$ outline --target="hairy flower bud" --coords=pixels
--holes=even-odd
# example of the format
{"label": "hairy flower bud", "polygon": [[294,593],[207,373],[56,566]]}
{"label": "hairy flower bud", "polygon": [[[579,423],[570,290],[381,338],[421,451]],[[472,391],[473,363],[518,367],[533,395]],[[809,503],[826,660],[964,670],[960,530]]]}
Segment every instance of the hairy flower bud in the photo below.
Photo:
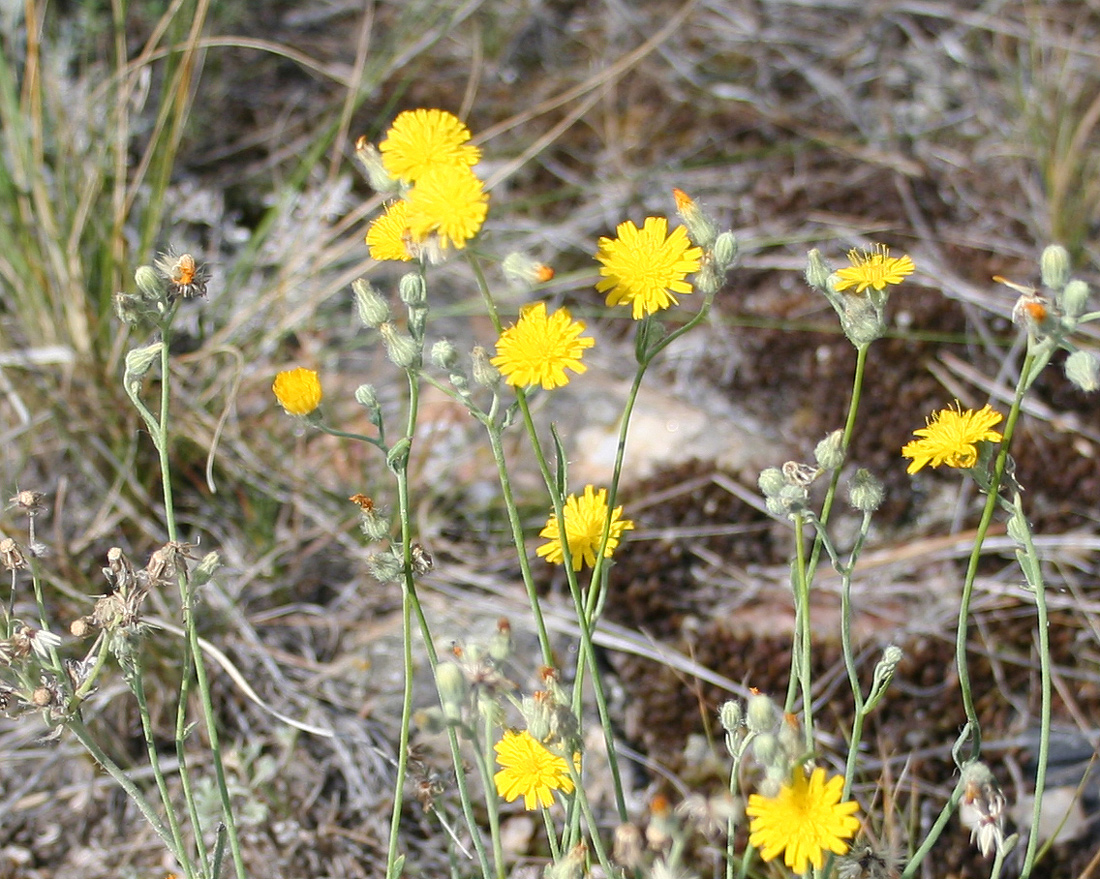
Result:
{"label": "hairy flower bud", "polygon": [[401,299],[407,306],[414,307],[423,306],[426,301],[426,290],[424,281],[420,274],[415,272],[410,272],[402,276],[399,282],[399,295]]}
{"label": "hairy flower bud", "polygon": [[384,322],[377,327],[384,339],[387,355],[394,364],[403,369],[414,369],[420,366],[421,358],[420,348],[411,336],[401,331],[391,322]]}
{"label": "hairy flower bud", "polygon": [[356,279],[352,285],[359,317],[363,324],[370,328],[375,328],[392,318],[389,306],[379,292],[369,283],[362,279]]}
{"label": "hairy flower bud", "polygon": [[144,299],[155,300],[163,299],[165,294],[165,288],[160,276],[152,266],[144,265],[137,268],[134,276],[136,284]]}
{"label": "hairy flower bud", "polygon": [[1079,349],[1068,356],[1064,366],[1066,377],[1079,389],[1086,392],[1093,392],[1100,388],[1100,362],[1093,353]]}
{"label": "hairy flower bud", "polygon": [[848,486],[850,504],[857,510],[863,513],[871,513],[878,509],[884,498],[884,488],[881,482],[868,470],[861,468],[852,477]]}
{"label": "hairy flower bud", "polygon": [[820,290],[825,289],[832,270],[825,261],[820,252],[817,248],[809,250],[805,277],[807,282],[810,286]]}
{"label": "hairy flower bud", "polygon": [[739,244],[735,235],[728,230],[719,234],[714,242],[713,257],[719,273],[723,274],[733,266],[739,255]]}
{"label": "hairy flower bud", "polygon": [[1070,261],[1068,251],[1060,245],[1050,245],[1043,250],[1040,260],[1040,271],[1043,285],[1053,291],[1059,291],[1068,283],[1070,276]]}
{"label": "hairy flower bud", "polygon": [[1090,294],[1089,286],[1083,281],[1074,279],[1068,282],[1063,289],[1059,298],[1059,305],[1066,319],[1070,321],[1075,327],[1077,319],[1085,312]]}
{"label": "hairy flower bud", "polygon": [[843,430],[835,430],[818,443],[814,452],[815,459],[820,469],[828,471],[840,467],[844,460],[843,437]]}

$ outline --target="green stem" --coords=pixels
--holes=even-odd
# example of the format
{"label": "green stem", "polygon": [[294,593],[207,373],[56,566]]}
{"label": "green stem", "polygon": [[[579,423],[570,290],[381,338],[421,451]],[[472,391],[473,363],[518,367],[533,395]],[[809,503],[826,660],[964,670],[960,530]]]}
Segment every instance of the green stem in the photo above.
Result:
{"label": "green stem", "polygon": [[[802,696],[803,708],[803,721],[805,742],[808,752],[813,750],[813,710],[811,672],[810,582],[807,575],[805,549],[804,516],[799,514],[794,517],[796,557],[794,576],[796,616],[798,677]],[[790,711],[792,707],[789,695],[786,710]]]}
{"label": "green stem", "polygon": [[538,635],[543,663],[549,667],[554,665],[554,657],[541,608],[540,602],[526,550],[523,527],[513,492],[504,452],[501,433],[493,419],[493,413],[489,413],[483,421],[488,435],[512,535],[513,543],[516,549],[522,577]]}
{"label": "green stem", "polygon": [[111,776],[128,795],[167,847],[181,863],[185,860],[184,852],[176,850],[174,837],[134,783],[118,765],[106,754],[81,720],[74,715],[66,720],[66,725],[91,755]]}
{"label": "green stem", "polygon": [[139,656],[135,650],[131,655],[132,669],[127,678],[138,705],[143,734],[151,769],[158,789],[175,845],[174,849],[188,879],[195,875],[190,858],[186,856],[186,849],[159,758],[154,736],[151,717],[148,707]]}
{"label": "green stem", "polygon": [[[224,768],[217,725],[217,718],[212,701],[193,611],[193,599],[185,561],[180,561],[177,579],[188,645],[201,701],[218,791],[227,832],[230,849],[238,879],[245,879],[246,874]],[[161,382],[160,413],[159,423],[153,437],[158,452],[165,512],[165,521],[170,543],[178,543],[178,532],[175,516],[168,444],[170,405],[170,360],[169,356],[171,320],[175,313],[174,307],[161,326],[162,344],[160,354]],[[202,827],[195,826],[196,837],[201,835]]]}
{"label": "green stem", "polygon": [[936,820],[926,835],[923,841],[909,861],[901,875],[900,879],[910,879],[916,872],[922,861],[929,853],[953,815],[965,789],[965,783],[960,779]]}
{"label": "green stem", "polygon": [[1049,757],[1050,733],[1052,706],[1052,678],[1049,636],[1049,622],[1045,597],[1045,583],[1042,576],[1041,567],[1031,531],[1025,520],[1020,493],[1015,491],[1012,505],[1017,521],[1021,528],[1024,545],[1023,552],[1029,559],[1028,583],[1034,594],[1036,603],[1041,685],[1040,734],[1035,783],[1032,819],[1021,879],[1027,879],[1033,869],[1040,840],[1038,831],[1042,808],[1046,774]]}
{"label": "green stem", "polygon": [[964,708],[973,733],[970,760],[978,760],[981,750],[981,732],[971,687],[967,655],[968,622],[973,592],[985,538],[997,507],[1000,487],[1007,461],[1011,440],[1021,409],[1033,358],[1030,352],[1024,360],[991,479],[986,492],[986,500],[978,526],[973,546],[969,558],[961,595],[956,638],[956,662]]}
{"label": "green stem", "polygon": [[[413,673],[411,614],[416,614],[433,676],[439,662],[428,622],[416,593],[411,554],[412,540],[411,504],[408,479],[407,454],[403,463],[394,469],[397,486],[404,568],[402,614],[404,686],[397,772],[394,787],[394,800],[388,847],[386,879],[397,879],[400,860],[397,852],[405,779],[407,775],[409,731],[411,727]],[[448,726],[448,738],[464,815],[477,854],[484,879],[494,876],[475,817],[465,777],[462,753],[455,728]],[[418,414],[420,392],[417,372],[406,370],[409,392],[409,402],[404,439],[411,449]],[[503,862],[497,863],[496,877],[503,879]]]}

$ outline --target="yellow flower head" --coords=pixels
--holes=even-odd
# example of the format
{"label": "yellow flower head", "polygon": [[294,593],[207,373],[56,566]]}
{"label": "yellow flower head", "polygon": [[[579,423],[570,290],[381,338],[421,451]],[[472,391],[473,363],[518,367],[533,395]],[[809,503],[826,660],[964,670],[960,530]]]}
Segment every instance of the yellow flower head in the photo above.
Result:
{"label": "yellow flower head", "polygon": [[977,444],[984,441],[1000,442],[1003,436],[991,428],[1002,420],[1003,416],[987,404],[980,410],[962,410],[957,400],[955,409],[948,408],[936,412],[928,419],[926,427],[913,431],[920,439],[910,441],[902,448],[902,455],[912,459],[907,468],[907,473],[914,474],[926,465],[937,467],[944,464],[952,468],[969,469],[976,464],[978,457]]}
{"label": "yellow flower head", "polygon": [[457,117],[445,111],[434,109],[418,109],[400,113],[379,146],[384,168],[390,175],[407,183],[416,182],[429,170],[436,167],[469,167],[477,163],[480,157],[480,149],[469,144],[470,131]]}
{"label": "yellow flower head", "polygon": [[408,220],[408,207],[406,201],[400,200],[387,205],[384,213],[373,221],[368,229],[365,240],[372,258],[380,261],[389,260],[411,261],[414,257],[409,248],[411,236]]}
{"label": "yellow flower head", "polygon": [[[566,498],[563,512],[568,545],[574,570],[579,571],[584,563],[594,567],[605,523],[608,517],[607,490],[602,488],[597,493],[592,485],[587,485],[581,498],[571,494]],[[564,554],[556,516],[552,512],[539,536],[549,541],[535,550],[537,554],[553,564],[564,564]],[[604,558],[610,558],[617,546],[623,532],[634,528],[634,523],[630,520],[621,519],[622,506],[617,506],[612,513],[609,534],[604,553]]]}
{"label": "yellow flower head", "polygon": [[588,369],[581,361],[583,350],[594,346],[594,339],[579,336],[586,329],[583,322],[573,320],[564,307],[547,316],[545,303],[540,302],[523,307],[518,322],[503,331],[496,345],[497,355],[489,361],[499,369],[508,384],[519,387],[540,385],[547,390],[566,385],[570,379],[564,371],[568,368],[580,375]]}
{"label": "yellow flower head", "polygon": [[855,801],[841,802],[844,780],[840,775],[827,780],[824,768],[815,768],[808,779],[801,766],[793,770],[791,784],[783,785],[776,797],[765,797],[756,793],[750,796],[745,810],[750,819],[750,843],[760,849],[762,859],[769,862],[785,850],[784,863],[797,874],[805,874],[811,864],[818,870],[823,866],[825,852],[845,854],[849,846],[847,842],[861,826],[854,814],[860,809]]}
{"label": "yellow flower head", "polygon": [[322,398],[322,390],[317,371],[300,368],[278,372],[273,383],[273,391],[279,403],[288,414],[299,416],[308,415],[318,407]]}
{"label": "yellow flower head", "polygon": [[684,228],[679,226],[668,235],[666,217],[648,217],[640,230],[629,220],[618,225],[616,239],[599,238],[596,259],[603,264],[599,272],[604,278],[595,285],[598,291],[607,294],[606,305],[631,305],[633,319],[637,320],[677,303],[674,293],[690,294],[693,286],[684,279],[687,274],[697,271],[701,265],[702,249],[693,247]]}
{"label": "yellow flower head", "polygon": [[407,195],[408,206],[407,213],[409,228],[415,241],[422,242],[432,233],[436,233],[443,250],[451,243],[458,249],[464,248],[466,242],[476,236],[486,217],[489,197],[484,191],[482,181],[466,166],[434,167],[423,174]]}
{"label": "yellow flower head", "polygon": [[565,759],[552,753],[527,731],[520,732],[506,731],[503,737],[494,747],[497,754],[497,761],[502,769],[495,774],[494,779],[498,794],[510,803],[523,794],[525,810],[533,810],[539,807],[548,808],[553,802],[553,791],[559,790],[567,794],[572,793],[574,785]]}
{"label": "yellow flower head", "polygon": [[840,279],[834,287],[839,293],[855,286],[856,294],[862,294],[869,286],[880,293],[886,286],[899,284],[914,271],[915,267],[911,258],[907,255],[897,258],[890,257],[886,245],[876,244],[871,251],[850,250],[848,255],[850,266],[836,271]]}

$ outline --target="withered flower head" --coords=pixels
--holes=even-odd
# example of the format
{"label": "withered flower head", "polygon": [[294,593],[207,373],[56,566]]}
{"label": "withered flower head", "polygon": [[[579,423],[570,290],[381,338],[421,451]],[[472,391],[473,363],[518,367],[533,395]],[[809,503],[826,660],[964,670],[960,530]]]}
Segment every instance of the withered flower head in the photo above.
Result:
{"label": "withered flower head", "polygon": [[206,295],[210,274],[209,269],[204,265],[196,263],[195,257],[188,253],[178,255],[170,249],[154,261],[154,266],[168,283],[168,299],[173,300],[178,297],[189,298]]}
{"label": "withered flower head", "polygon": [[17,543],[12,538],[5,538],[0,541],[0,561],[6,569],[13,571],[26,567],[26,560]]}
{"label": "withered flower head", "polygon": [[16,495],[9,499],[11,506],[20,508],[29,516],[35,516],[45,511],[45,506],[41,503],[45,496],[42,492],[27,490],[20,490]]}

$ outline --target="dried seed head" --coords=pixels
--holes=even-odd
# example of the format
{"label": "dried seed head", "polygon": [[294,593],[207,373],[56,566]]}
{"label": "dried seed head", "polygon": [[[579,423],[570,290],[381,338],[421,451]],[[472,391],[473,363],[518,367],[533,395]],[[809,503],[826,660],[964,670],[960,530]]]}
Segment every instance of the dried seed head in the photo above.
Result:
{"label": "dried seed head", "polygon": [[612,858],[614,862],[628,870],[635,870],[643,864],[644,842],[641,831],[634,824],[621,824],[616,827],[613,838],[613,849]]}
{"label": "dried seed head", "polygon": [[18,544],[12,538],[4,538],[0,543],[0,561],[6,569],[13,571],[26,567],[27,563],[25,558]]}
{"label": "dried seed head", "polygon": [[41,503],[45,496],[42,492],[27,490],[22,490],[8,500],[12,506],[20,509],[29,516],[34,517],[45,511],[45,506]]}

